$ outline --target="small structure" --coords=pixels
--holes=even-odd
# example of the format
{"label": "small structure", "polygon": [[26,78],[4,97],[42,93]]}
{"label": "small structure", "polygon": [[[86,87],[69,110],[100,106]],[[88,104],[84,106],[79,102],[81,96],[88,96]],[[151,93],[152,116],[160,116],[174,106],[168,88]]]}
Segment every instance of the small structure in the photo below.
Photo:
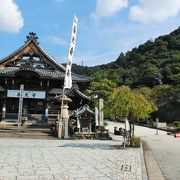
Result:
{"label": "small structure", "polygon": [[79,111],[78,109],[77,116],[77,124],[78,132],[88,133],[92,133],[92,128],[93,118],[94,114],[93,111],[91,111],[88,105],[84,105]]}

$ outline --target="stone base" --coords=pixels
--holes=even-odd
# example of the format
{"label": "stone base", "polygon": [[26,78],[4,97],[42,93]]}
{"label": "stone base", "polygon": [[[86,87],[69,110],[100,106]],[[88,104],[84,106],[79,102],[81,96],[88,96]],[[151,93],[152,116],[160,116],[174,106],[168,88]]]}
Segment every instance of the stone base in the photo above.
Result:
{"label": "stone base", "polygon": [[6,122],[2,120],[1,122],[0,120],[0,127],[6,127]]}
{"label": "stone base", "polygon": [[69,139],[69,136],[64,136],[64,139]]}

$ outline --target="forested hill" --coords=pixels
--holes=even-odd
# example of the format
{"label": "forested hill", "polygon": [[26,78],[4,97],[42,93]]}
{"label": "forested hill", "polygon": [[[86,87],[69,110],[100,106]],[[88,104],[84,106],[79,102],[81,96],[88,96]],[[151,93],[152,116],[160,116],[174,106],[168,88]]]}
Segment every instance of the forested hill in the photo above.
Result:
{"label": "forested hill", "polygon": [[124,84],[133,87],[143,86],[141,85],[152,87],[162,83],[175,85],[180,84],[180,26],[179,28],[167,35],[164,35],[157,38],[154,41],[150,40],[143,44],[138,47],[133,48],[132,50],[125,53],[121,53],[117,60],[108,64],[91,67],[84,67],[73,64],[72,71],[76,73],[93,77],[94,79],[98,81],[105,78],[113,81],[119,84]]}

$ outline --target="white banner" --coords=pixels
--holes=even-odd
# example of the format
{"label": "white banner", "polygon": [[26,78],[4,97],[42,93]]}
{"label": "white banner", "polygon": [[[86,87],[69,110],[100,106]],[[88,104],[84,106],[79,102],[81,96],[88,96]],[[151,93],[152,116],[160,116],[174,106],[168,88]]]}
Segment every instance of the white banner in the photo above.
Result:
{"label": "white banner", "polygon": [[64,88],[66,88],[70,89],[72,86],[72,80],[71,71],[72,61],[74,53],[76,40],[77,28],[78,21],[76,17],[74,15],[74,18],[72,28],[70,43],[68,53],[67,60],[66,69],[64,83]]}

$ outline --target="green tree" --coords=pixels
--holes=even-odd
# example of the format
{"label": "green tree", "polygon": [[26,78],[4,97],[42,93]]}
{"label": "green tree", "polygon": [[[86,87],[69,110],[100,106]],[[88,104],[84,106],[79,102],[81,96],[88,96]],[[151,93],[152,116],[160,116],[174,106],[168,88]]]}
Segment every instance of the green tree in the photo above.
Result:
{"label": "green tree", "polygon": [[106,101],[108,98],[110,94],[114,89],[116,87],[116,83],[113,82],[113,81],[105,79],[104,79],[100,81],[99,82],[95,81],[91,83],[90,87],[91,93],[91,95],[96,95],[99,97],[97,98],[102,98]]}
{"label": "green tree", "polygon": [[149,64],[143,69],[142,78],[142,84],[144,84],[148,86],[152,87],[156,85],[161,84],[162,75],[161,74],[159,68],[158,69],[155,65],[151,64]]}
{"label": "green tree", "polygon": [[155,101],[152,97],[152,89],[148,87],[140,87],[140,88],[136,90],[138,92],[142,94],[142,96],[143,94],[145,98],[150,101],[155,102]]}
{"label": "green tree", "polygon": [[156,101],[156,102],[162,98],[164,98],[176,95],[178,93],[179,89],[177,88],[175,88],[169,85],[162,84],[162,85],[155,86],[152,90],[151,94],[151,98]]}
{"label": "green tree", "polygon": [[117,84],[123,84],[123,77],[124,69],[122,68],[119,68],[115,69],[110,69],[108,72],[108,79],[116,83]]}
{"label": "green tree", "polygon": [[104,71],[100,69],[98,69],[93,73],[92,78],[95,79],[93,80],[97,82],[102,80],[103,79],[107,79],[107,72]]}
{"label": "green tree", "polygon": [[122,86],[122,87],[115,89],[111,94],[106,104],[105,105],[105,112],[109,115],[122,119],[126,118],[129,120],[130,126],[130,134],[132,134],[132,129],[131,125],[133,124],[134,126],[134,121],[140,119],[144,119],[148,118],[149,114],[150,114],[158,109],[157,108],[153,102],[149,100],[146,99],[145,96],[138,91],[134,91],[127,86]]}

